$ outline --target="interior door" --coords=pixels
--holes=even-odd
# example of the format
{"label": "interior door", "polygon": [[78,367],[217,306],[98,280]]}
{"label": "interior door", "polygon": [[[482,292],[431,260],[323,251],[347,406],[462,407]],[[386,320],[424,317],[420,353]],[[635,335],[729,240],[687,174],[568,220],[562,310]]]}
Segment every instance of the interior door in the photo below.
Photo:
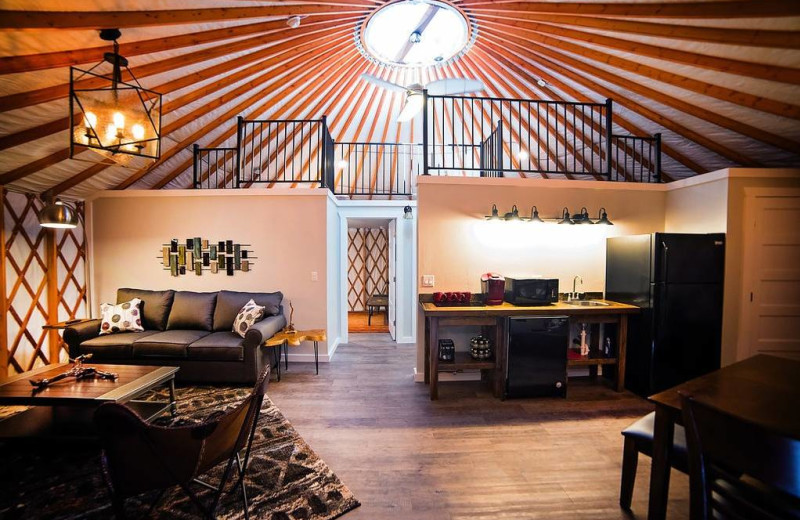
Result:
{"label": "interior door", "polygon": [[389,283],[388,306],[388,318],[389,330],[392,340],[396,340],[396,332],[395,328],[396,320],[396,264],[397,260],[396,249],[396,235],[397,221],[394,219],[389,221],[388,245],[389,249],[388,254],[388,273]]}
{"label": "interior door", "polygon": [[797,330],[800,319],[800,235],[797,231],[797,224],[800,220],[800,192],[789,196],[761,196],[747,197],[745,201],[745,250],[743,270],[744,278],[740,340],[739,359],[762,353],[796,358],[800,359],[800,335]]}

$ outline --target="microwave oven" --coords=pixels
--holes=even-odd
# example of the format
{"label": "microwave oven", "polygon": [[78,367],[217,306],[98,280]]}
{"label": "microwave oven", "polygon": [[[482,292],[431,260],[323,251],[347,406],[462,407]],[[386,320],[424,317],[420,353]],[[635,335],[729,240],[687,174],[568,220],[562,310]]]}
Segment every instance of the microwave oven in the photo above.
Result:
{"label": "microwave oven", "polygon": [[558,301],[559,283],[558,279],[534,279],[512,278],[506,277],[504,291],[505,301],[514,305],[529,306],[548,305]]}

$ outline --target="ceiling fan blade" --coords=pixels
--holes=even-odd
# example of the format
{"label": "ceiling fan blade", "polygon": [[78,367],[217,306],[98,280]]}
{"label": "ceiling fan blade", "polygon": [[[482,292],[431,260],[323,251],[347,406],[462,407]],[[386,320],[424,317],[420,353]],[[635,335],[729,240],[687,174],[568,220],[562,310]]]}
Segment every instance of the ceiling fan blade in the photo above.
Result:
{"label": "ceiling fan blade", "polygon": [[406,92],[407,89],[404,87],[384,80],[375,76],[366,73],[362,73],[361,76],[362,79],[373,84],[388,90],[396,92]]}
{"label": "ceiling fan blade", "polygon": [[478,80],[469,78],[449,78],[431,82],[426,87],[429,95],[448,95],[472,93],[484,90],[484,86],[482,82]]}
{"label": "ceiling fan blade", "polygon": [[424,31],[440,9],[437,5],[430,4],[417,27],[412,32],[404,45],[397,54],[394,61],[398,63],[404,63],[405,58],[409,51],[410,51],[414,44],[412,37],[415,33],[421,38]]}

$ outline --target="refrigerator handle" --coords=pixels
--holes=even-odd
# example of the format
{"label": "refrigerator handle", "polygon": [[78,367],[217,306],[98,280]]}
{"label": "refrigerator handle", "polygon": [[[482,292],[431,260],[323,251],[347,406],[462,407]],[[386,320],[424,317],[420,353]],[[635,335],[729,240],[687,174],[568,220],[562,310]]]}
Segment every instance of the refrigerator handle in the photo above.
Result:
{"label": "refrigerator handle", "polygon": [[662,256],[663,260],[662,265],[662,272],[661,283],[667,283],[668,265],[668,258],[669,248],[666,243],[662,240]]}

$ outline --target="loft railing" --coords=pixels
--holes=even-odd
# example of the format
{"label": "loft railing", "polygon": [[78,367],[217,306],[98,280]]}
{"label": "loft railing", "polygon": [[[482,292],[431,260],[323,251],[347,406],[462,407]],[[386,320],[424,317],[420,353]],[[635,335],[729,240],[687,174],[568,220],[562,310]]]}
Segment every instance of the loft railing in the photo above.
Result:
{"label": "loft railing", "polygon": [[613,164],[612,175],[612,180],[649,183],[661,183],[661,134],[657,133],[650,137],[612,135],[612,160]]}
{"label": "loft railing", "polygon": [[341,195],[410,195],[416,176],[422,173],[422,162],[423,150],[421,145],[400,143],[344,142],[346,143],[335,143],[335,165],[334,182],[330,185],[334,194]]}
{"label": "loft railing", "polygon": [[503,144],[502,133],[502,121],[498,119],[496,129],[480,144],[480,164],[481,168],[480,173],[480,177],[503,177],[502,166],[502,148]]}
{"label": "loft railing", "polygon": [[[548,175],[588,175],[610,178],[611,166],[607,151],[612,129],[612,103],[610,99],[603,103],[586,103],[481,97],[431,96],[424,92],[423,141],[426,150],[424,174],[445,175],[456,172],[461,175],[480,175],[480,171],[492,171],[494,176],[512,172],[522,175],[529,173]],[[487,140],[497,139],[497,150],[492,152],[493,167],[487,170],[481,162],[481,154]],[[498,130],[494,121],[500,121],[499,139],[490,135]]]}
{"label": "loft railing", "polygon": [[194,159],[193,164],[193,188],[197,189],[201,188],[210,189],[231,187],[236,189],[236,168],[238,157],[238,148],[202,148],[196,143],[193,147]]}

